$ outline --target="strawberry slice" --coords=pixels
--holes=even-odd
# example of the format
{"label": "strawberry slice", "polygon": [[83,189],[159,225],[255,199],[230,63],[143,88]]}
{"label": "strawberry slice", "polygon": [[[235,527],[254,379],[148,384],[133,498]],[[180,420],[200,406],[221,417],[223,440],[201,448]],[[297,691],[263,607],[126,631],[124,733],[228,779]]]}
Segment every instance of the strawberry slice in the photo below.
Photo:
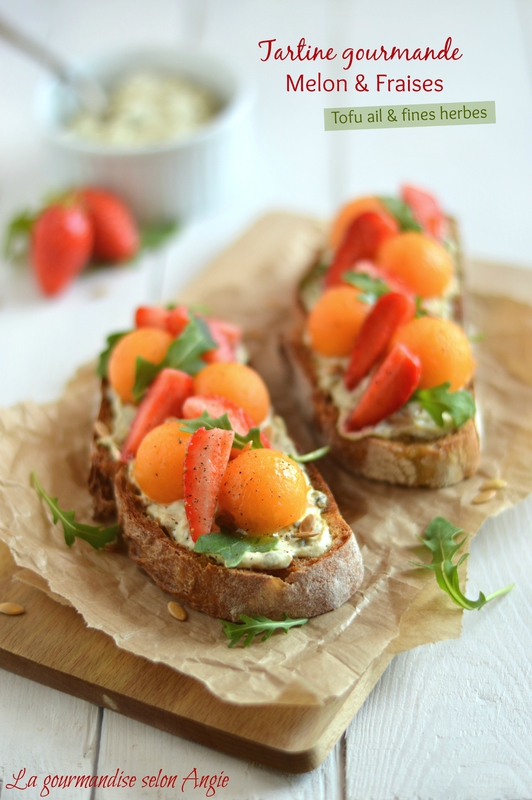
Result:
{"label": "strawberry slice", "polygon": [[153,327],[168,330],[168,324],[169,310],[164,308],[153,306],[142,306],[137,308],[135,316],[135,324],[137,328],[146,327]]}
{"label": "strawberry slice", "polygon": [[364,321],[353,350],[344,377],[344,384],[348,390],[353,389],[368,372],[371,368],[384,353],[396,329],[411,320],[415,313],[415,302],[411,296],[396,292],[389,292],[379,298]]}
{"label": "strawberry slice", "polygon": [[217,429],[208,430],[201,428],[192,435],[188,445],[184,461],[184,474],[183,478],[185,510],[192,540],[196,541],[200,536],[211,532],[217,507],[219,491],[229,459],[234,436],[234,432]]}
{"label": "strawberry slice", "polygon": [[401,408],[409,399],[419,383],[421,372],[421,364],[418,358],[414,355],[403,345],[397,344],[391,350],[371,380],[365,392],[345,423],[345,431],[358,431],[365,427],[375,425]]}
{"label": "strawberry slice", "polygon": [[343,274],[354,266],[357,261],[364,259],[374,259],[381,244],[387,239],[399,232],[399,227],[397,221],[390,214],[373,212],[367,212],[357,216],[347,229],[344,239],[335,254],[325,277],[325,287],[329,288],[341,284],[343,280]]}
{"label": "strawberry slice", "polygon": [[221,335],[224,335],[230,345],[234,347],[240,343],[242,338],[242,332],[240,327],[234,324],[218,318],[208,318],[208,323],[212,334],[214,329],[217,329]]}
{"label": "strawberry slice", "polygon": [[401,196],[403,200],[409,207],[416,221],[421,225],[425,232],[440,240],[443,236],[445,225],[445,218],[437,200],[433,195],[412,185],[404,185],[401,189]]}
{"label": "strawberry slice", "polygon": [[175,337],[180,335],[190,320],[190,316],[186,306],[177,306],[169,310],[169,314],[167,322],[167,330]]}
{"label": "strawberry slice", "polygon": [[[142,306],[137,309],[135,319],[136,327],[154,327],[166,330],[175,337],[180,335],[190,320],[190,315],[186,306],[177,306],[171,309],[153,306]],[[234,349],[241,342],[241,331],[237,326],[218,319],[204,318],[211,335],[218,347],[204,354],[203,359],[208,363],[223,361],[235,361]]]}
{"label": "strawberry slice", "polygon": [[189,375],[179,370],[165,367],[156,377],[150,386],[141,402],[123,447],[121,455],[121,460],[125,461],[135,457],[139,446],[146,434],[170,417],[181,417],[183,404],[188,397],[193,393],[193,380]]}
{"label": "strawberry slice", "polygon": [[216,319],[206,319],[206,321],[211,335],[217,345],[216,349],[209,351],[203,355],[203,360],[209,363],[235,361],[235,355],[234,349],[240,341],[241,337],[240,329],[237,327]]}
{"label": "strawberry slice", "polygon": [[384,270],[373,262],[368,260],[359,260],[350,271],[357,273],[365,274],[377,280],[382,280],[392,292],[397,292],[414,297],[412,290],[402,281]]}
{"label": "strawberry slice", "polygon": [[176,338],[181,333],[189,321],[189,316],[188,309],[184,306],[178,306],[171,309],[155,306],[142,306],[137,309],[135,317],[135,323],[137,328],[146,327],[154,327],[166,330]]}
{"label": "strawberry slice", "polygon": [[[241,435],[246,435],[252,427],[256,427],[255,423],[251,416],[242,408],[228,399],[217,395],[193,395],[186,400],[183,405],[182,413],[183,419],[193,419],[199,417],[206,410],[212,418],[217,418],[227,413],[231,425],[234,431]],[[271,448],[271,444],[265,434],[261,433],[261,442],[265,448]],[[231,459],[240,454],[242,451],[234,447],[231,453]]]}
{"label": "strawberry slice", "polygon": [[217,418],[227,413],[232,427],[235,432],[244,435],[256,424],[248,413],[238,405],[227,399],[218,395],[194,395],[186,400],[183,405],[182,414],[183,418],[188,419],[193,419],[199,417],[206,410],[212,418]]}

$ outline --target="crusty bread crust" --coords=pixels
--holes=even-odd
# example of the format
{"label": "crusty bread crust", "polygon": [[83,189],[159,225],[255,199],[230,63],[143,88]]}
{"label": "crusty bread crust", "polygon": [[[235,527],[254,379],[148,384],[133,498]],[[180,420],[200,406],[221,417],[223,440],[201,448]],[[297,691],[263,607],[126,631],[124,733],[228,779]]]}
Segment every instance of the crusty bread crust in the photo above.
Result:
{"label": "crusty bread crust", "polygon": [[369,435],[359,439],[343,437],[338,428],[339,411],[329,394],[319,388],[315,365],[311,349],[305,344],[304,337],[306,315],[298,292],[294,311],[295,323],[285,339],[285,349],[295,373],[297,390],[301,407],[310,424],[320,432],[323,442],[330,445],[332,457],[353,474],[378,481],[413,487],[439,488],[457,483],[463,479],[472,476],[477,471],[480,457],[479,437],[473,418],[453,432],[432,440],[425,441],[407,437],[387,439]]}
{"label": "crusty bread crust", "polygon": [[115,477],[118,464],[111,456],[107,447],[98,443],[101,433],[99,427],[104,426],[109,430],[112,423],[112,408],[105,391],[106,385],[102,382],[101,402],[98,417],[94,427],[89,469],[88,487],[93,499],[93,518],[100,523],[108,523],[116,518],[116,508],[114,486]]}
{"label": "crusty bread crust", "polygon": [[205,554],[195,553],[180,545],[154,520],[148,516],[141,498],[128,477],[127,465],[120,465],[116,476],[115,489],[119,520],[130,557],[149,574],[158,586],[189,607],[216,617],[238,622],[240,614],[261,615],[280,621],[286,613],[291,618],[312,617],[337,608],[352,596],[362,581],[363,569],[361,554],[351,529],[343,519],[327,486],[317,471],[311,467],[309,473],[314,487],[328,496],[328,504],[323,514],[330,528],[333,539],[333,546],[319,558],[296,558],[286,569],[269,571],[229,568],[219,565]]}

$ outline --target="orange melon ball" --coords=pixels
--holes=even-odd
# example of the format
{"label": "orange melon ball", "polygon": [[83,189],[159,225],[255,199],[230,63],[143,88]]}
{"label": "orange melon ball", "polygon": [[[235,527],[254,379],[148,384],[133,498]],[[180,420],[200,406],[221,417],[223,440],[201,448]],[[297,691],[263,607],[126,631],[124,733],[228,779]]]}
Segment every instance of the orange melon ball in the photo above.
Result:
{"label": "orange melon ball", "polygon": [[353,286],[343,285],[327,289],[308,315],[307,328],[310,338],[312,348],[322,356],[346,356],[350,354],[365,318],[371,306],[358,300],[360,292]]}
{"label": "orange melon ball", "polygon": [[245,410],[251,417],[257,425],[265,419],[269,411],[271,403],[268,390],[262,378],[254,369],[238,362],[217,362],[210,364],[201,370],[194,378],[194,392],[198,395],[219,395],[231,401]]}
{"label": "orange melon ball", "polygon": [[143,439],[139,447],[134,467],[134,477],[143,492],[154,501],[160,503],[170,503],[184,498],[183,481],[183,468],[186,451],[191,434],[180,431],[180,423],[175,421],[169,421],[151,430]]}
{"label": "orange melon ball", "polygon": [[417,295],[423,298],[440,296],[448,286],[453,276],[453,262],[449,253],[441,244],[425,234],[413,231],[406,231],[386,240],[379,249],[377,256],[377,263],[382,269],[401,280]]}
{"label": "orange melon ball", "polygon": [[458,390],[469,382],[473,374],[475,364],[472,354],[470,344],[463,330],[453,321],[425,316],[413,320],[399,329],[392,338],[390,347],[401,342],[421,360],[421,376],[419,388],[432,388],[446,382],[450,382],[452,391]]}
{"label": "orange melon ball", "polygon": [[342,242],[348,228],[355,219],[363,213],[370,212],[384,213],[386,209],[377,197],[371,196],[367,196],[358,198],[347,203],[342,207],[334,219],[329,234],[329,240],[330,246],[334,253]]}
{"label": "orange melon ball", "polygon": [[124,403],[134,403],[132,390],[135,382],[136,360],[139,356],[153,363],[158,363],[162,361],[173,339],[170,333],[156,328],[145,327],[137,329],[127,334],[118,341],[111,354],[108,367],[108,378],[111,385]]}
{"label": "orange melon ball", "polygon": [[292,524],[303,516],[307,507],[307,484],[303,473],[298,464],[281,452],[269,449],[253,449],[244,452],[228,464],[219,494],[219,505],[222,511],[230,515],[238,527],[251,534],[264,535],[273,533],[288,525]]}

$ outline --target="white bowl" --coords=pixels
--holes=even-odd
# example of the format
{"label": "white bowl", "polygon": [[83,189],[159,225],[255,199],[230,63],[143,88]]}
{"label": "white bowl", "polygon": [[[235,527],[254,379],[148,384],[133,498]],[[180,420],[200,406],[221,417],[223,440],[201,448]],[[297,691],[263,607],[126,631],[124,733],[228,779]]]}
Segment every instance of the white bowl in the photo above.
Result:
{"label": "white bowl", "polygon": [[219,102],[219,110],[214,117],[191,134],[175,140],[147,146],[128,147],[103,144],[76,137],[65,128],[73,113],[72,96],[58,79],[47,79],[38,89],[36,101],[37,115],[51,149],[54,179],[58,188],[73,185],[92,184],[113,190],[127,201],[139,221],[149,222],[197,217],[220,207],[237,195],[249,172],[251,155],[251,116],[252,96],[249,86],[239,73],[224,62],[199,53],[159,50],[128,53],[103,57],[77,65],[76,70],[93,77],[106,87],[135,72],[151,69],[186,78],[210,90]]}

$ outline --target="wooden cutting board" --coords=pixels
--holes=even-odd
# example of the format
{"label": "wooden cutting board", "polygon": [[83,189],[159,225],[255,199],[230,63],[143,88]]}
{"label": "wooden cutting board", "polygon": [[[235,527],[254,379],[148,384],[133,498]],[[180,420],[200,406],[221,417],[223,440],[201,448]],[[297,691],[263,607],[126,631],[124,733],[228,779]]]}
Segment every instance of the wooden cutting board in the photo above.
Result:
{"label": "wooden cutting board", "polygon": [[0,591],[2,599],[21,604],[27,611],[24,615],[10,617],[0,614],[0,667],[166,731],[235,756],[254,761],[291,773],[307,772],[319,766],[340,737],[393,657],[386,654],[371,667],[348,694],[322,706],[298,706],[284,705],[238,706],[220,701],[198,682],[163,665],[157,665],[119,649],[107,635],[86,626],[82,618],[73,608],[54,601],[41,591],[15,578],[16,567],[6,546],[0,542]]}
{"label": "wooden cutting board", "polygon": [[[234,705],[217,699],[200,683],[164,665],[153,663],[118,648],[110,637],[86,626],[82,618],[72,607],[56,602],[41,591],[15,578],[17,570],[6,546],[0,542],[0,599],[19,603],[27,609],[24,615],[11,617],[0,614],[0,667],[164,730],[230,754],[293,773],[310,771],[321,763],[338,740],[392,659],[390,651],[373,660],[358,682],[344,695],[323,705],[306,706],[282,704],[270,705]],[[261,223],[259,270],[250,288],[241,269],[236,269],[232,249],[227,251],[180,296],[183,302],[196,302],[205,298],[205,286],[209,289],[217,314],[224,316],[224,306],[234,309],[236,300],[241,313],[238,320],[252,336],[265,337],[264,326],[254,332],[254,312],[249,293],[255,294],[267,280],[289,293],[292,277],[286,273],[290,258],[297,254],[291,244],[294,219],[291,215],[277,214],[264,219]],[[505,291],[522,295],[525,283],[531,290],[532,276],[507,269]],[[246,263],[247,247],[250,262],[258,257],[253,236],[240,241],[240,263]],[[486,264],[469,274],[473,283],[489,289],[490,270]],[[316,224],[307,223],[311,236]]]}
{"label": "wooden cutting board", "polygon": [[[118,648],[109,636],[86,626],[84,620],[72,607],[56,602],[40,590],[13,577],[18,570],[6,546],[0,541],[0,599],[18,603],[25,607],[27,614],[11,617],[0,614],[0,667],[166,731],[231,754],[289,772],[300,773],[315,769],[326,757],[346,728],[391,660],[392,655],[386,654],[372,662],[371,667],[353,688],[340,698],[322,705],[232,705],[215,697],[199,682],[164,665],[153,663]],[[256,340],[268,334],[269,326],[258,326],[252,300],[259,294],[275,319],[277,304],[266,296],[266,282],[282,294],[291,291],[300,247],[322,229],[315,221],[284,213],[274,213],[260,220],[252,232],[237,242],[240,267],[235,268],[234,244],[179,295],[182,302],[208,302],[217,314],[238,321],[249,335],[250,348],[253,356]],[[294,240],[294,228],[300,232],[302,241]]]}

